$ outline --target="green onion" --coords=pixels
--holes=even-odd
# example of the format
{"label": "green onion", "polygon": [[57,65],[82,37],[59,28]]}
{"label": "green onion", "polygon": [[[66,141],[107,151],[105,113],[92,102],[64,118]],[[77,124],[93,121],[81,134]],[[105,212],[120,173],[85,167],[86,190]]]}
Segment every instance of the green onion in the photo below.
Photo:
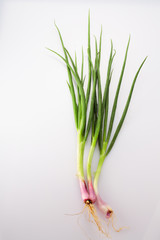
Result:
{"label": "green onion", "polygon": [[[95,98],[97,81],[96,74],[94,71],[91,59],[90,33],[90,11],[88,17],[88,48],[87,52],[88,56],[88,84],[86,94],[84,88],[84,81],[85,79],[83,75],[84,65],[84,58],[83,47],[82,50],[82,57],[81,72],[79,76],[77,65],[77,58],[75,54],[75,62],[66,48],[61,34],[59,29],[55,23],[55,25],[58,32],[62,47],[64,55],[64,57],[60,54],[55,51],[48,48],[47,49],[51,51],[57,55],[65,62],[67,69],[68,74],[69,82],[67,82],[72,99],[74,115],[77,132],[77,174],[79,178],[82,198],[84,202],[90,201],[89,195],[86,184],[84,175],[83,160],[85,146],[91,126],[94,113]],[[91,91],[90,108],[90,112],[87,120],[87,110],[89,103],[90,93]],[[92,93],[91,90],[91,85],[92,73],[93,72],[93,79]],[[75,88],[77,88],[77,97],[75,92]]]}
{"label": "green onion", "polygon": [[[56,24],[55,24],[60,40],[64,56],[49,48],[46,48],[61,58],[66,65],[68,76],[68,82],[67,82],[70,94],[71,94],[73,109],[75,124],[77,132],[77,173],[79,180],[82,199],[88,208],[99,230],[105,234],[97,216],[93,205],[96,201],[100,210],[104,212],[107,218],[111,217],[113,212],[112,208],[105,202],[101,198],[98,189],[98,182],[104,161],[112,149],[124,122],[130,103],[137,78],[142,67],[146,60],[145,58],[135,74],[127,100],[121,117],[112,138],[111,139],[112,134],[120,90],[122,82],[126,64],[130,40],[130,36],[129,38],[126,49],[123,63],[115,95],[110,118],[108,114],[109,110],[110,96],[110,86],[112,78],[113,69],[112,68],[114,58],[116,53],[113,47],[112,40],[107,69],[107,73],[104,91],[102,97],[101,80],[100,67],[102,48],[102,26],[100,31],[99,46],[95,36],[95,56],[94,63],[92,62],[91,53],[90,24],[90,10],[88,13],[88,45],[87,49],[88,63],[87,88],[85,91],[84,83],[85,79],[84,72],[84,53],[82,48],[81,66],[80,73],[78,71],[76,52],[74,60],[69,52],[66,48],[60,31]],[[85,146],[90,132],[91,132],[91,142],[87,162],[87,183],[85,178],[83,162]],[[97,169],[93,180],[92,172],[91,170],[93,157],[97,143],[99,147],[100,153]]]}
{"label": "green onion", "polygon": [[97,81],[98,89],[98,106],[96,116],[96,118],[95,119],[94,112],[94,111],[96,103],[95,98],[96,100],[96,95],[95,93],[93,97],[94,99],[94,103],[92,111],[92,125],[94,126],[94,130],[92,126],[92,136],[91,145],[88,157],[87,166],[87,174],[88,186],[90,198],[93,204],[96,200],[96,196],[93,188],[92,179],[91,168],[92,160],[96,145],[100,129],[101,124],[102,110],[102,95],[101,88],[100,69],[100,64],[101,48],[101,44],[102,32],[101,30],[100,38],[99,53],[98,50],[96,37],[95,40],[95,46],[96,50],[95,65],[93,71],[93,80],[94,82]]}
{"label": "green onion", "polygon": [[[119,92],[123,76],[126,63],[127,56],[130,39],[129,37],[129,39],[126,51],[124,60],[118,85],[117,88],[113,105],[110,119],[108,131],[106,137],[107,122],[108,114],[108,110],[109,94],[108,96],[109,90],[109,84],[111,79],[111,75],[108,76],[108,73],[107,76],[106,85],[104,93],[103,104],[106,100],[106,106],[103,106],[102,110],[103,112],[105,107],[106,107],[105,118],[101,125],[101,130],[103,134],[102,148],[100,144],[100,156],[97,168],[94,179],[94,189],[97,196],[97,202],[99,207],[105,214],[107,218],[111,217],[113,212],[110,206],[103,201],[100,196],[98,190],[98,182],[102,167],[105,159],[110,152],[113,147],[118,135],[120,131],[127,113],[131,99],[136,81],[140,71],[147,58],[147,57],[144,59],[137,72],[136,73],[133,81],[131,87],[127,101],[121,117],[114,134],[112,140],[109,142],[113,126],[117,105]],[[109,66],[110,64],[110,59],[109,61]],[[112,49],[111,47],[111,51],[112,53]],[[112,57],[109,58],[112,59]]]}

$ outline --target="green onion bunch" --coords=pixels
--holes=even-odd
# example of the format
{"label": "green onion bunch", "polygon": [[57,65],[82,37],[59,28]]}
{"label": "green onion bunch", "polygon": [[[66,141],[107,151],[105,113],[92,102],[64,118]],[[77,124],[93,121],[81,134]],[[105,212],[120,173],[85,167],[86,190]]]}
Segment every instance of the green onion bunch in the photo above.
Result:
{"label": "green onion bunch", "polygon": [[[112,107],[110,117],[109,113],[110,86],[112,78],[113,67],[112,67],[115,54],[112,41],[111,40],[111,45],[107,69],[107,73],[104,91],[101,88],[101,83],[100,64],[101,60],[102,30],[101,30],[98,44],[95,36],[95,56],[94,61],[92,61],[91,54],[90,27],[90,11],[88,17],[88,46],[87,50],[88,62],[88,68],[87,85],[85,89],[84,83],[85,79],[84,74],[84,54],[82,48],[82,56],[80,73],[78,70],[77,63],[77,56],[74,60],[66,48],[60,31],[56,24],[55,25],[58,32],[63,52],[63,56],[55,51],[48,48],[51,51],[60,57],[66,65],[68,76],[68,82],[67,82],[72,100],[75,124],[77,132],[77,173],[79,181],[82,199],[86,205],[91,206],[96,202],[98,207],[105,215],[108,219],[112,216],[113,210],[106,202],[101,199],[98,189],[99,178],[104,161],[112,149],[114,145],[125,119],[130,103],[135,84],[140,71],[146,59],[144,59],[137,71],[133,80],[129,94],[121,117],[116,127],[112,137],[114,123],[121,84],[123,79],[127,58],[130,41],[130,36],[127,45],[120,75]],[[91,139],[87,162],[87,167],[86,180],[85,178],[83,162],[85,145],[88,140],[88,136],[91,131]],[[99,151],[99,159],[97,168],[94,177],[91,171],[92,161],[96,145],[98,145]]]}

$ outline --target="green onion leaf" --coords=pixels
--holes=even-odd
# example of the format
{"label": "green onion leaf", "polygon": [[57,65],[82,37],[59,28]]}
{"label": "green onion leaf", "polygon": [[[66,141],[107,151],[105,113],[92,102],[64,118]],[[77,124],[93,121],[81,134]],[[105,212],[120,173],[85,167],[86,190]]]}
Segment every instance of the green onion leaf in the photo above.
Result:
{"label": "green onion leaf", "polygon": [[106,155],[107,156],[111,150],[114,144],[119,133],[122,126],[127,113],[128,109],[131,99],[135,84],[140,71],[147,58],[147,56],[143,61],[138,70],[134,78],[130,91],[125,107],[121,118],[115,132],[110,144],[107,150]]}
{"label": "green onion leaf", "polygon": [[[75,121],[76,127],[78,130],[78,107],[76,101],[74,87],[72,89],[73,84],[72,79],[72,76],[69,74],[67,75],[70,76],[71,76],[71,78],[69,77],[69,81],[70,85],[68,85],[70,90],[71,95],[72,99],[73,109]],[[66,64],[67,65],[67,69],[71,70],[68,68],[70,68],[69,65],[68,61],[66,61],[66,59],[60,55],[60,54],[53,50],[49,48],[45,48],[59,56]],[[66,83],[68,84],[68,82]]]}
{"label": "green onion leaf", "polygon": [[56,24],[57,23],[54,23],[59,35],[61,43],[65,57],[65,58],[67,65],[67,69],[69,81],[72,93],[72,101],[74,113],[75,122],[76,126],[77,129],[78,127],[78,108],[77,106],[75,93],[73,84],[71,72],[68,66],[68,60],[66,52],[65,54],[65,49],[62,37],[59,29]]}
{"label": "green onion leaf", "polygon": [[108,143],[110,138],[113,126],[115,116],[117,105],[119,93],[123,77],[125,67],[127,58],[128,51],[130,40],[130,36],[128,42],[127,46],[124,60],[121,72],[120,77],[117,88],[114,101],[111,114],[109,125],[108,131],[106,139],[107,144]]}
{"label": "green onion leaf", "polygon": [[[101,125],[102,109],[102,95],[101,86],[100,69],[100,62],[101,46],[101,35],[100,37],[100,45],[99,54],[98,52],[97,45],[97,41],[95,38],[96,50],[96,61],[95,66],[98,83],[98,113],[96,125],[95,130],[94,138],[97,142],[97,140],[99,133]],[[94,102],[96,98],[96,94],[95,97]]]}
{"label": "green onion leaf", "polygon": [[113,44],[111,40],[111,47],[109,61],[108,63],[107,74],[105,88],[103,96],[102,107],[102,112],[101,123],[101,127],[99,135],[99,139],[98,139],[100,151],[102,150],[103,141],[105,140],[106,134],[107,123],[108,113],[108,105],[110,105],[106,102],[109,101],[109,89],[111,78],[111,72],[112,64],[115,54],[113,54]]}
{"label": "green onion leaf", "polygon": [[91,53],[90,38],[90,10],[88,13],[88,51],[87,49],[88,55],[88,83],[87,87],[86,100],[86,107],[88,104],[90,94],[91,84],[91,75],[92,71],[91,62]]}

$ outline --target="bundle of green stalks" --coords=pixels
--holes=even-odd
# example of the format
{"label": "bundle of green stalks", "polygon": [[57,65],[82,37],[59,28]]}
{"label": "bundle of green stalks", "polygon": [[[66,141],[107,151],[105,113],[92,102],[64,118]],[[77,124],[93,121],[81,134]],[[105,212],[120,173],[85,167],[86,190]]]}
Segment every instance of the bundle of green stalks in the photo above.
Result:
{"label": "bundle of green stalks", "polygon": [[[127,45],[120,75],[110,115],[107,113],[109,112],[110,86],[112,78],[112,67],[115,54],[112,41],[107,69],[107,73],[104,91],[101,88],[101,83],[100,64],[101,60],[102,30],[101,30],[98,44],[95,36],[95,58],[93,62],[91,56],[90,25],[90,11],[88,17],[88,47],[87,51],[88,61],[88,69],[87,84],[84,88],[84,83],[85,79],[83,69],[84,71],[84,54],[82,48],[82,62],[80,71],[78,71],[77,62],[77,56],[74,60],[66,48],[60,31],[56,24],[55,25],[58,32],[63,51],[64,56],[63,56],[55,51],[48,48],[51,51],[60,57],[66,65],[68,76],[68,85],[72,100],[75,123],[77,134],[77,176],[78,176],[82,200],[92,216],[100,231],[105,234],[105,232],[101,225],[97,212],[94,206],[97,202],[97,206],[107,219],[110,219],[113,215],[113,210],[101,197],[98,188],[99,179],[103,164],[108,155],[111,151],[119,134],[128,110],[136,81],[140,71],[146,59],[144,59],[137,71],[133,80],[127,100],[121,117],[117,126],[115,126],[115,131],[112,133],[119,95],[120,90],[126,64],[126,63],[130,41],[130,36]],[[85,178],[83,162],[85,146],[90,132],[91,132],[91,137],[90,148],[87,161],[87,167],[86,178]],[[97,169],[93,177],[91,169],[93,156],[95,151],[96,145],[98,145],[99,151],[99,159]]]}

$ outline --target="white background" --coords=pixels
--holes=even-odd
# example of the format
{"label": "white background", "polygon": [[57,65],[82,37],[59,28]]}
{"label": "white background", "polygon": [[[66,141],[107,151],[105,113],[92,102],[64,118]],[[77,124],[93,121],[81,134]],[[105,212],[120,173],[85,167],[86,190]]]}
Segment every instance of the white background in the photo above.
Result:
{"label": "white background", "polygon": [[[83,209],[76,173],[76,133],[73,116],[71,100],[66,82],[67,76],[64,64],[53,54],[47,51],[44,47],[49,47],[62,53],[60,42],[54,24],[54,19],[61,31],[67,47],[73,55],[76,49],[79,60],[82,44],[84,47],[86,68],[87,73],[87,16],[89,7],[91,11],[91,30],[92,48],[94,52],[94,35],[99,36],[101,23],[103,28],[102,63],[101,70],[103,86],[104,86],[111,38],[117,52],[114,63],[113,82],[111,88],[111,105],[122,64],[125,49],[130,33],[131,41],[127,64],[119,100],[115,124],[116,125],[121,115],[133,77],[140,64],[147,54],[148,58],[139,76],[126,120],[115,145],[104,165],[100,179],[99,187],[102,197],[107,200],[115,212],[118,226],[129,226],[127,230],[117,233],[111,230],[112,239],[117,240],[160,240],[159,224],[160,220],[160,153],[159,143],[160,133],[160,113],[159,109],[160,97],[160,31],[159,27],[160,17],[160,5],[155,1],[109,1],[87,1],[10,1],[6,0],[0,2],[0,155],[0,240],[15,240],[90,239],[105,239],[98,231],[95,225],[88,222],[86,213],[79,216],[65,216],[66,213],[73,214],[79,212]],[[98,148],[94,157],[93,172],[96,167],[98,159]],[[89,142],[85,152],[87,158]]]}

